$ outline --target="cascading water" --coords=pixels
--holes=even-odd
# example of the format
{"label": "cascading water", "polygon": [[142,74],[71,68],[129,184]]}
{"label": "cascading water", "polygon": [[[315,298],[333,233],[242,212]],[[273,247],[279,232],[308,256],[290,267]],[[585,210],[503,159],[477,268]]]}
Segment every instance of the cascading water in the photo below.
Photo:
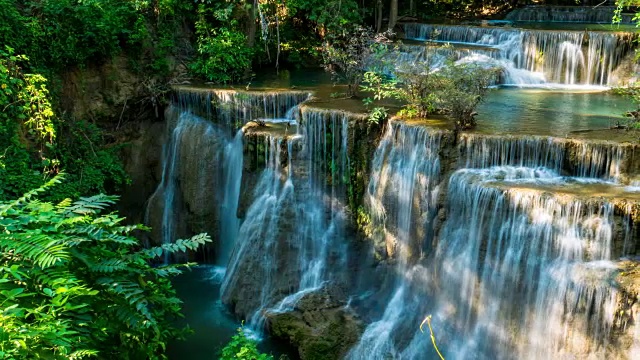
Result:
{"label": "cascading water", "polygon": [[193,214],[203,221],[213,220],[215,211],[199,200],[200,197],[214,194],[219,183],[217,175],[212,172],[208,172],[213,164],[217,163],[220,156],[219,145],[225,141],[225,133],[209,122],[187,111],[182,111],[170,105],[166,113],[170,131],[169,141],[165,146],[163,164],[162,179],[154,194],[150,197],[146,215],[146,222],[160,225],[161,232],[158,240],[164,244],[174,242],[178,236],[186,236],[185,232],[181,225],[185,220],[185,216],[180,210],[185,202],[191,209]]}
{"label": "cascading water", "polygon": [[[481,354],[480,358],[531,359],[566,357],[584,352],[595,354],[600,346],[606,343],[607,333],[611,327],[616,303],[616,291],[608,285],[616,267],[611,262],[611,243],[614,230],[613,207],[609,202],[587,203],[579,198],[556,196],[540,191],[521,189],[523,182],[550,182],[557,184],[563,181],[557,174],[527,168],[519,169],[496,167],[476,170],[458,170],[449,181],[449,214],[435,255],[442,260],[437,269],[441,287],[433,308],[440,319],[460,339],[451,341],[449,358],[468,358],[474,354]],[[504,173],[519,174],[508,181]]]}
{"label": "cascading water", "polygon": [[303,91],[260,92],[178,87],[176,93],[174,104],[168,108],[166,115],[170,136],[164,152],[162,180],[149,202],[147,209],[146,222],[163,231],[154,237],[163,243],[171,243],[178,237],[187,236],[195,232],[206,232],[217,235],[216,263],[221,266],[226,266],[238,235],[240,220],[237,216],[242,179],[244,142],[242,130],[237,131],[235,137],[230,136],[239,125],[258,118],[275,119],[291,115],[291,110],[311,95]]}
{"label": "cascading water", "polygon": [[443,136],[443,132],[430,132],[427,128],[407,126],[401,123],[390,123],[375,155],[372,167],[372,174],[367,193],[367,205],[376,226],[384,229],[381,235],[386,243],[387,253],[397,258],[395,291],[381,318],[368,326],[359,342],[348,354],[348,359],[381,359],[400,356],[401,350],[396,342],[399,336],[407,336],[406,326],[417,313],[419,306],[418,292],[413,292],[411,279],[420,274],[422,267],[414,263],[421,256],[420,251],[425,244],[426,232],[435,215],[435,206],[439,190],[438,186],[441,176],[439,151]]}
{"label": "cascading water", "polygon": [[307,91],[292,91],[288,90],[276,91],[245,91],[218,89],[205,89],[186,87],[178,87],[177,102],[182,108],[188,109],[207,118],[214,119],[223,124],[234,127],[240,127],[250,121],[257,119],[287,119],[287,112],[297,105],[308,99],[311,94]]}
{"label": "cascading water", "polygon": [[[613,73],[631,48],[630,44],[634,37],[632,33],[583,31],[550,31],[487,27],[477,27],[457,25],[432,25],[411,23],[404,25],[405,36],[409,39],[426,40],[470,46],[469,56],[455,55],[454,60],[486,64],[499,67],[503,70],[502,84],[523,86],[556,84],[590,86],[610,86],[614,78]],[[487,49],[495,50],[490,53]]]}
{"label": "cascading water", "polygon": [[224,176],[222,190],[222,203],[220,213],[220,249],[218,257],[218,263],[222,266],[226,266],[236,241],[240,225],[240,220],[237,215],[241,186],[241,181],[243,169],[243,155],[244,147],[242,130],[239,130],[233,140],[227,143],[224,150],[223,169]]}
{"label": "cascading water", "polygon": [[251,269],[250,272],[259,274],[261,283],[260,292],[257,299],[253,299],[252,305],[254,313],[249,316],[251,326],[260,328],[263,320],[262,309],[273,305],[272,290],[275,286],[273,282],[275,273],[277,273],[277,261],[279,238],[286,235],[286,231],[290,228],[295,212],[292,207],[294,202],[294,188],[289,166],[285,173],[281,167],[281,161],[282,139],[268,136],[265,140],[265,159],[266,165],[254,190],[254,199],[239,230],[237,243],[230,260],[226,275],[222,284],[221,292],[223,297],[236,287],[243,285],[238,283],[245,276],[240,269],[245,262],[247,257],[254,257],[258,258],[259,269]]}
{"label": "cascading water", "polygon": [[[358,268],[367,243],[351,241],[347,197],[363,163],[357,151],[366,122],[355,122],[348,113],[299,105],[309,94],[285,91],[280,94],[207,89],[180,91],[166,117],[170,125],[160,185],[150,200],[147,217],[161,234],[153,239],[170,242],[204,225],[218,239],[215,272],[221,287],[221,300],[234,314],[247,320],[248,326],[261,332],[266,324],[275,337],[300,316],[313,333],[347,323],[353,330],[338,352],[342,357],[360,333],[360,319],[368,323],[363,335],[346,356],[351,359],[416,359],[436,357],[430,337],[418,330],[423,318],[431,313],[438,344],[448,359],[524,359],[586,357],[604,358],[615,344],[608,342],[618,320],[615,313],[621,293],[611,283],[616,270],[612,260],[626,251],[636,251],[631,202],[640,199],[640,190],[623,184],[634,184],[633,145],[551,138],[461,134],[393,121],[388,124],[371,163],[371,175],[364,199],[371,222],[373,245],[382,262],[368,280],[370,268]],[[502,50],[493,45],[441,49],[464,62],[481,50],[485,57],[500,60]],[[256,117],[272,122],[298,123],[297,132],[282,125],[247,126],[233,137],[234,129]],[[558,61],[564,67],[575,48],[567,40]],[[419,46],[408,46],[409,61],[425,60]],[[306,322],[308,314],[319,314],[319,324]],[[346,318],[346,322],[322,322],[326,317]],[[370,287],[371,279],[382,279],[384,286]],[[519,45],[526,36],[522,32],[516,40]]]}
{"label": "cascading water", "polygon": [[630,146],[606,142],[591,142],[561,139],[552,137],[529,136],[523,137],[481,135],[475,134],[461,134],[459,148],[461,156],[461,166],[477,168],[483,168],[506,165],[524,167],[543,167],[559,173],[567,161],[573,163],[573,169],[570,175],[588,178],[599,178],[619,181],[621,176],[622,168],[625,164],[625,158],[632,150]]}
{"label": "cascading water", "polygon": [[557,171],[561,169],[565,151],[564,145],[555,138],[525,137],[511,137],[489,136],[470,134],[462,134],[459,146],[461,154],[462,165],[466,167],[481,168],[502,165],[511,165],[525,167],[545,167]]}
{"label": "cascading water", "polygon": [[620,178],[621,168],[625,154],[625,147],[615,144],[597,144],[583,142],[576,144],[576,155],[580,162],[577,176],[594,178],[595,177],[602,177],[617,181]]}
{"label": "cascading water", "polygon": [[[336,275],[329,271],[329,266],[342,268],[346,260],[343,237],[343,230],[345,219],[344,208],[345,178],[348,174],[347,139],[347,117],[330,112],[315,112],[302,109],[301,135],[284,139],[267,136],[266,152],[267,164],[254,191],[254,198],[240,229],[237,243],[222,287],[223,301],[233,304],[241,298],[242,304],[235,306],[241,313],[245,313],[251,327],[260,331],[267,315],[289,311],[304,295],[319,289]],[[251,272],[256,282],[246,285],[247,271]],[[259,268],[246,269],[247,264],[259,264]],[[256,288],[260,289],[258,296],[248,293]],[[302,150],[296,150],[301,142]],[[286,147],[286,155],[281,151]]]}
{"label": "cascading water", "polygon": [[[433,217],[442,176],[439,169],[442,141],[439,133],[430,133],[425,129],[392,123],[376,152],[368,195],[369,210],[395,260],[396,289],[389,297],[387,308],[367,328],[359,343],[348,354],[349,359],[415,359],[436,357],[429,335],[417,330],[423,318],[431,313],[439,345],[448,359],[531,359],[591,356],[603,358],[609,354],[608,336],[613,326],[618,292],[610,284],[615,274],[613,243],[616,232],[623,233],[625,245],[631,229],[615,220],[613,203],[606,199],[585,198],[575,189],[611,187],[627,190],[614,182],[615,155],[598,156],[597,145],[587,146],[593,157],[585,156],[574,170],[577,177],[564,177],[558,174],[568,153],[580,151],[569,143],[543,138],[526,139],[463,135],[459,144],[461,169],[451,175],[447,185],[446,218],[439,233],[427,232],[434,227]],[[421,254],[424,244],[436,243],[435,252]]]}
{"label": "cascading water", "polygon": [[[302,185],[309,193],[307,202],[300,208],[303,214],[303,221],[299,222],[298,237],[307,240],[308,246],[304,247],[300,255],[302,276],[298,290],[298,294],[317,289],[327,280],[327,262],[332,258],[333,266],[342,266],[346,262],[342,239],[344,235],[345,210],[346,186],[349,176],[349,160],[347,154],[348,128],[348,116],[344,113],[302,110],[302,133],[304,141],[303,154],[306,159],[307,183]],[[290,302],[285,300],[283,304]]]}

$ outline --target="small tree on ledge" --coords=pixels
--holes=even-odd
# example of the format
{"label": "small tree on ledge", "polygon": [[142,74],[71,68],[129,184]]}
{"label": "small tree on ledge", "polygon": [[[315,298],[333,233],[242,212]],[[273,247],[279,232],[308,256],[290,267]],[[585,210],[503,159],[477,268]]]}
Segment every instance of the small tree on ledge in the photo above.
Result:
{"label": "small tree on ledge", "polygon": [[351,97],[357,95],[363,74],[374,65],[386,51],[387,47],[390,43],[389,39],[391,32],[376,34],[371,29],[359,26],[353,29],[334,36],[323,44],[323,58],[325,70],[331,74],[335,82],[342,81],[346,83],[348,88],[346,96]]}

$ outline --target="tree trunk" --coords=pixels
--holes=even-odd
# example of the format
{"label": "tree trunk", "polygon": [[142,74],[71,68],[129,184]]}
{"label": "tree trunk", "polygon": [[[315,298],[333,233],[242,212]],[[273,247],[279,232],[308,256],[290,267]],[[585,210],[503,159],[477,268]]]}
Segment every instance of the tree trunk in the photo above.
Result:
{"label": "tree trunk", "polygon": [[252,49],[255,45],[255,40],[257,28],[255,8],[254,1],[256,0],[247,0],[247,5],[246,9],[248,22],[247,27],[247,46]]}
{"label": "tree trunk", "polygon": [[392,32],[397,22],[398,14],[398,0],[391,0],[390,8],[389,17],[388,29]]}
{"label": "tree trunk", "polygon": [[[247,47],[252,49],[255,45],[255,41],[257,28],[256,20],[255,5],[254,0],[247,0],[247,7],[246,7],[248,23],[247,26]],[[250,67],[246,69],[244,74],[245,78],[250,77],[252,68]]]}
{"label": "tree trunk", "polygon": [[377,9],[376,28],[376,32],[380,32],[381,31],[383,12],[383,4],[382,0],[377,0],[377,5],[378,5]]}

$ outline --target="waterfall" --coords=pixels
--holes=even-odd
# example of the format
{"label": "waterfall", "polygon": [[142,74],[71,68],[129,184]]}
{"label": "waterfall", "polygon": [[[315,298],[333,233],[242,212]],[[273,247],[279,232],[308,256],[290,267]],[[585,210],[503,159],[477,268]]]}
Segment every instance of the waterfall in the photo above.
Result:
{"label": "waterfall", "polygon": [[490,136],[471,134],[462,134],[460,140],[461,159],[465,167],[483,168],[502,165],[511,165],[523,167],[544,167],[559,172],[563,164],[565,149],[563,144],[554,138],[531,137],[533,136],[521,137]]}
{"label": "waterfall", "polygon": [[[227,138],[221,130],[209,122],[189,112],[170,106],[166,113],[169,137],[164,149],[162,179],[156,190],[149,200],[146,212],[146,222],[161,230],[156,239],[162,244],[173,243],[177,237],[187,236],[188,232],[183,227],[188,218],[203,222],[214,221],[218,212],[213,202],[219,181],[219,176],[213,171],[221,156],[220,150]],[[211,197],[212,202],[203,202],[202,198]],[[188,215],[182,210],[186,208],[190,210]]]}
{"label": "waterfall", "polygon": [[[454,340],[449,346],[453,350],[448,358],[467,358],[472,354],[499,354],[499,358],[530,359],[565,357],[569,354],[596,352],[598,347],[606,342],[606,336],[613,322],[613,313],[616,307],[616,290],[608,284],[616,269],[611,262],[611,241],[614,230],[613,207],[611,203],[585,203],[582,199],[557,196],[541,191],[522,189],[520,183],[528,177],[525,171],[521,179],[503,180],[502,167],[476,170],[462,169],[451,177],[448,194],[448,216],[437,251],[441,287],[436,302],[442,323],[457,330],[460,341]],[[548,175],[546,180],[561,181],[556,175]],[[504,187],[497,188],[490,185],[498,180]],[[451,306],[456,312],[442,317]]]}
{"label": "waterfall", "polygon": [[[175,197],[176,178],[175,174],[177,161],[175,160],[178,150],[180,133],[183,128],[184,117],[180,117],[178,124],[171,137],[169,144],[165,144],[163,152],[163,162],[166,166],[163,166],[161,181],[149,201],[151,204],[157,197],[162,196],[162,203],[163,207],[161,221],[161,244],[167,244],[171,243],[175,240],[174,227],[174,217],[171,211],[166,209],[173,209]],[[177,108],[169,107],[165,113],[166,118],[172,118],[179,117]],[[145,217],[145,223],[149,225],[150,219],[150,212],[151,206],[147,206]],[[169,262],[169,254],[165,253],[164,260],[165,264]]]}
{"label": "waterfall", "polygon": [[444,47],[439,44],[431,44],[427,43],[422,45],[406,44],[400,45],[397,50],[388,54],[383,67],[383,72],[388,75],[392,76],[394,68],[403,71],[405,67],[413,65],[423,65],[435,70],[445,65],[449,59],[456,61],[468,61],[471,59],[487,59],[483,62],[492,62],[501,61],[500,53],[497,49],[490,47],[477,46],[469,48],[459,47]]}
{"label": "waterfall", "polygon": [[620,181],[623,168],[628,166],[632,146],[607,142],[593,142],[536,136],[517,137],[513,136],[498,136],[474,134],[461,134],[459,148],[460,155],[460,166],[472,168],[484,168],[507,165],[519,167],[544,168],[559,173],[570,163],[571,165],[570,175],[587,178],[596,178]]}
{"label": "waterfall", "polygon": [[613,180],[619,180],[626,150],[624,146],[617,144],[580,142],[575,145],[576,158],[580,160],[577,171],[577,176],[593,178],[602,177]]}
{"label": "waterfall", "polygon": [[[408,39],[425,40],[463,45],[470,47],[470,55],[466,57],[454,56],[455,60],[489,64],[501,68],[504,74],[503,84],[524,86],[528,85],[555,84],[591,86],[611,86],[614,78],[613,74],[631,48],[630,44],[634,38],[634,34],[621,32],[569,31],[551,31],[453,25],[433,25],[408,23],[404,25],[405,35]],[[495,52],[487,52],[491,48]]]}
{"label": "waterfall", "polygon": [[244,143],[242,130],[237,130],[235,137],[230,135],[245,122],[259,118],[276,121],[286,117],[291,121],[292,111],[311,94],[304,91],[269,91],[265,92],[183,87],[176,87],[174,101],[166,113],[168,139],[164,147],[162,179],[154,194],[150,197],[146,211],[145,222],[153,226],[152,237],[156,242],[173,243],[177,238],[200,232],[217,234],[216,262],[223,267],[227,264],[237,238],[241,223],[237,215],[242,181]]}
{"label": "waterfall", "polygon": [[[300,136],[285,139],[267,136],[267,163],[254,190],[254,197],[239,231],[238,238],[222,288],[223,301],[233,304],[242,299],[240,313],[246,313],[251,327],[261,331],[267,315],[289,311],[304,295],[319,289],[336,276],[340,272],[330,272],[330,267],[343,268],[346,263],[346,252],[344,238],[346,182],[348,178],[349,163],[347,154],[348,118],[346,114],[333,112],[302,109]],[[249,264],[259,264],[258,268],[246,268]],[[251,292],[260,289],[258,298]],[[251,272],[251,279],[247,280],[247,272]],[[286,147],[286,156],[282,151]],[[296,150],[301,145],[302,149]]]}
{"label": "waterfall", "polygon": [[243,155],[244,147],[242,130],[239,130],[233,140],[227,143],[224,150],[223,169],[224,177],[222,189],[222,203],[220,211],[220,233],[219,237],[220,245],[220,252],[218,257],[218,261],[221,266],[226,266],[238,235],[240,224],[240,220],[237,215],[241,186],[241,181],[243,169]]}
{"label": "waterfall", "polygon": [[380,320],[374,322],[368,326],[359,342],[348,354],[348,359],[381,359],[398,356],[400,350],[394,340],[401,334],[407,335],[403,326],[410,322],[419,306],[419,301],[411,290],[411,280],[420,270],[421,266],[412,264],[423,254],[418,253],[425,244],[426,233],[435,214],[435,205],[439,190],[438,184],[441,176],[439,153],[443,132],[432,132],[423,127],[415,127],[393,122],[388,125],[384,136],[376,152],[372,166],[372,174],[366,197],[368,209],[376,226],[384,228],[384,239],[387,243],[388,254],[397,258],[396,273],[397,271],[396,289]]}
{"label": "waterfall", "polygon": [[287,112],[291,109],[309,98],[311,94],[307,91],[292,91],[288,90],[272,91],[248,91],[183,87],[177,87],[176,102],[183,108],[189,109],[207,118],[215,119],[223,124],[238,128],[250,121],[260,118],[269,119],[283,119],[287,117]]}
{"label": "waterfall", "polygon": [[301,275],[296,291],[280,301],[270,312],[277,313],[291,311],[297,302],[305,295],[321,288],[334,275],[328,273],[328,263],[341,268],[346,265],[346,251],[344,240],[345,212],[346,186],[349,176],[349,160],[347,154],[348,128],[348,117],[345,113],[304,108],[302,112],[303,157],[306,158],[304,170],[307,178],[297,191],[307,192],[306,201],[300,202],[297,235],[297,239],[305,239],[299,253],[298,262]]}
{"label": "waterfall", "polygon": [[246,270],[261,277],[258,298],[253,300],[254,313],[249,317],[249,325],[261,329],[263,319],[262,310],[267,307],[274,305],[271,292],[274,287],[273,283],[277,268],[279,241],[279,237],[287,235],[286,231],[290,229],[294,222],[295,210],[292,206],[294,202],[294,186],[289,169],[282,169],[281,162],[283,139],[269,136],[265,138],[265,168],[260,176],[253,195],[254,200],[248,210],[244,221],[240,227],[235,247],[221,288],[222,298],[237,286],[243,286],[239,283],[243,276],[251,276],[243,271],[242,266],[246,264],[246,258],[251,257],[258,259],[255,263],[259,268]]}
{"label": "waterfall", "polygon": [[[376,152],[366,201],[375,226],[384,230],[373,233],[384,241],[394,267],[395,289],[388,297],[386,308],[368,326],[359,342],[348,354],[348,359],[404,359],[437,358],[429,335],[420,331],[419,326],[426,315],[432,314],[438,344],[447,359],[532,359],[594,356],[602,359],[608,351],[608,337],[613,327],[619,292],[611,284],[616,274],[614,241],[625,242],[622,247],[624,252],[631,228],[616,222],[614,203],[607,198],[590,198],[588,194],[630,190],[613,182],[622,157],[614,145],[582,144],[548,138],[495,137],[471,134],[461,134],[459,168],[449,178],[446,188],[446,215],[438,233],[434,232],[435,214],[443,177],[440,169],[443,135],[433,130],[391,122]],[[576,156],[573,178],[561,175],[569,154],[579,154],[584,148],[586,153]]]}

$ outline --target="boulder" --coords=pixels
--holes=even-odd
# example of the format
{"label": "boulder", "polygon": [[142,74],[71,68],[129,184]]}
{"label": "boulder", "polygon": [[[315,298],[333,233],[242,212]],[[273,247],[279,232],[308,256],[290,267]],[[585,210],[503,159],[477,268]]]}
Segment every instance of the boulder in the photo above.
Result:
{"label": "boulder", "polygon": [[300,299],[290,312],[266,314],[268,329],[272,336],[284,340],[298,350],[299,355],[302,360],[322,359],[326,360],[343,358],[351,347],[357,342],[363,331],[364,326],[354,311],[348,306],[343,294],[335,288],[325,288],[309,293]]}

